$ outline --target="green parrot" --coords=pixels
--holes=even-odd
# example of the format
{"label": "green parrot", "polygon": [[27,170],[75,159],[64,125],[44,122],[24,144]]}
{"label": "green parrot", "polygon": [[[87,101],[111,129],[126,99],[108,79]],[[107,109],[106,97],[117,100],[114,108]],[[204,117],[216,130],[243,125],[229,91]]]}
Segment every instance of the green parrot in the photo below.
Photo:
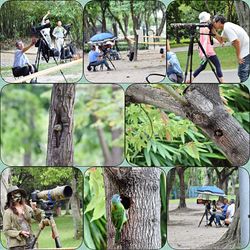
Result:
{"label": "green parrot", "polygon": [[111,218],[112,222],[116,229],[115,239],[115,243],[116,243],[120,240],[121,236],[121,232],[123,227],[123,225],[127,220],[126,211],[122,203],[121,204],[121,199],[119,194],[114,194],[111,201],[112,202],[111,207]]}

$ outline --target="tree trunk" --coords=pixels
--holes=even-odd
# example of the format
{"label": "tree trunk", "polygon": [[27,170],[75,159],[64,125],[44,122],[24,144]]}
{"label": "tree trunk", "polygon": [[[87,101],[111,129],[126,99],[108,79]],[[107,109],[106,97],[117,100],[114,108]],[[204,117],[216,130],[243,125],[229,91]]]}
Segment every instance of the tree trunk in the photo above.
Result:
{"label": "tree trunk", "polygon": [[65,215],[70,215],[70,202],[71,201],[67,200],[65,202]]}
{"label": "tree trunk", "polygon": [[[106,198],[107,234],[108,241],[107,244],[107,249],[115,250],[116,249],[157,249],[161,248],[160,211],[161,213],[160,186],[160,178],[161,170],[157,168],[104,168],[104,178]],[[115,229],[111,221],[110,209],[112,196],[117,193],[120,194],[124,206],[128,213],[127,214],[128,221],[124,224],[121,235],[121,241],[117,245],[114,241],[115,233]]]}
{"label": "tree trunk", "polygon": [[82,219],[80,209],[80,201],[77,192],[77,188],[78,176],[79,170],[75,169],[73,169],[72,188],[73,192],[72,196],[70,200],[72,212],[73,219],[74,225],[74,239],[80,239],[82,235],[82,227],[81,223]]}
{"label": "tree trunk", "polygon": [[0,197],[1,205],[1,212],[2,216],[4,212],[4,207],[6,203],[7,199],[7,190],[10,185],[11,171],[11,169],[9,168],[7,168],[2,172],[1,177],[1,199]]}
{"label": "tree trunk", "polygon": [[46,159],[47,166],[73,166],[73,153],[74,155],[73,146],[73,122],[74,120],[73,115],[75,96],[75,84],[54,84],[52,89],[49,119],[48,137],[47,160]]}
{"label": "tree trunk", "polygon": [[129,87],[126,92],[126,101],[150,104],[158,107],[163,108],[167,111],[174,113],[190,120],[196,125],[200,127],[205,134],[219,147],[233,166],[242,166],[248,161],[249,155],[249,148],[250,140],[249,135],[232,115],[228,113],[228,112],[224,106],[219,93],[219,84],[191,84],[184,92],[184,97],[179,95],[170,87],[166,85],[167,91],[151,87],[148,85],[137,84]]}
{"label": "tree trunk", "polygon": [[245,29],[249,36],[250,32],[250,11],[247,3],[241,0],[236,0],[235,3],[236,11],[238,16],[239,22],[241,27]]}
{"label": "tree trunk", "polygon": [[26,167],[32,166],[31,163],[31,152],[29,151],[25,151],[23,157],[23,163],[24,165],[22,166],[28,166]]}
{"label": "tree trunk", "polygon": [[180,184],[180,197],[179,204],[178,208],[180,209],[188,207],[186,206],[185,197],[185,188],[184,173],[186,169],[186,167],[180,167],[176,166],[176,170],[179,178]]}
{"label": "tree trunk", "polygon": [[162,6],[161,8],[163,15],[162,20],[161,18],[161,22],[158,29],[156,31],[156,36],[161,36],[162,33],[165,26],[166,22],[167,13],[165,9],[165,6]]}
{"label": "tree trunk", "polygon": [[171,169],[168,173],[167,178],[167,198],[166,196],[167,204],[167,222],[169,222],[169,202],[173,185],[173,184],[175,180],[175,178],[176,168]]}
{"label": "tree trunk", "polygon": [[211,183],[211,175],[210,171],[211,167],[206,167],[204,168],[205,176],[203,186],[209,186]]}
{"label": "tree trunk", "polygon": [[240,215],[241,225],[241,247],[244,248],[249,244],[249,227],[250,221],[249,221],[250,201],[250,196],[249,191],[250,186],[249,182],[250,182],[248,170],[241,168],[239,168],[239,172],[240,194],[240,207],[241,211]]}
{"label": "tree trunk", "polygon": [[130,0],[130,9],[133,22],[133,30],[135,42],[134,53],[134,61],[137,61],[138,48],[138,44],[139,38],[137,34],[137,31],[136,31],[138,27],[138,18],[135,14],[134,5],[134,0]]}
{"label": "tree trunk", "polygon": [[240,249],[240,231],[241,227],[240,218],[240,206],[239,195],[237,195],[237,197],[235,207],[235,212],[234,216],[233,221],[229,228],[220,239],[220,240],[215,243],[214,243],[211,245],[204,247],[204,249]]}

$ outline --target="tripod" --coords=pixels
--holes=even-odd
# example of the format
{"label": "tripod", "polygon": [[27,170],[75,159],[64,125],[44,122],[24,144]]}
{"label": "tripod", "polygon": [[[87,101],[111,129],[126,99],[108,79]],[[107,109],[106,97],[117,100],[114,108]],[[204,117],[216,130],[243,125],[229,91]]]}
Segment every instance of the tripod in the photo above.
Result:
{"label": "tripod", "polygon": [[208,223],[208,216],[210,208],[209,209],[208,205],[205,205],[205,210],[199,223],[198,227],[200,227],[201,224],[203,220],[204,216],[206,216],[206,226]]}
{"label": "tripod", "polygon": [[[50,47],[43,33],[40,30],[40,38],[37,54],[35,62],[35,66],[37,70],[38,71],[40,63],[41,55],[42,53],[43,55],[43,56],[46,62],[48,63],[49,59],[49,55],[44,55],[42,49],[42,43],[43,41],[45,45],[50,51]],[[62,70],[59,70],[65,81],[67,84],[67,79],[66,79],[64,74],[63,74]],[[56,64],[57,66],[58,64],[58,63],[56,59],[55,58],[54,53],[52,56]]]}
{"label": "tripod", "polygon": [[103,58],[105,59],[109,59],[108,60],[111,64],[114,69],[116,70],[116,68],[111,59],[108,55],[109,54],[105,53]]}
{"label": "tripod", "polygon": [[[195,27],[191,27],[190,36],[190,41],[188,50],[188,54],[186,66],[185,73],[184,83],[186,82],[188,73],[189,65],[190,67],[190,84],[192,81],[192,75],[193,53],[193,49],[195,38],[196,38],[197,44],[198,42],[199,47],[204,55],[212,70],[219,83],[221,83],[221,82],[217,74],[216,73],[214,68],[212,64],[203,47],[198,38],[195,37],[195,31]],[[211,34],[204,34],[207,35],[211,36]]]}
{"label": "tripod", "polygon": [[55,244],[56,248],[62,248],[59,237],[59,235],[56,224],[55,222],[51,211],[45,211],[45,216],[41,221],[39,226],[40,228],[31,246],[31,249],[34,249],[36,243],[42,231],[45,227],[46,226],[50,226],[52,231],[52,236],[55,241]]}

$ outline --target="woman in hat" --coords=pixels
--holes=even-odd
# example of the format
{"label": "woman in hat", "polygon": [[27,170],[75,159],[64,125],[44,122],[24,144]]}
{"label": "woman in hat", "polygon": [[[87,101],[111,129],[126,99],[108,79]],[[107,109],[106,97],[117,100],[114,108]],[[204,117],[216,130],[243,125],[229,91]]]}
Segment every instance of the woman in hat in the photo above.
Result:
{"label": "woman in hat", "polygon": [[[224,81],[220,62],[217,56],[210,39],[210,29],[207,27],[203,27],[201,28],[200,29],[200,42],[203,47],[205,51],[207,56],[212,63],[215,67],[216,69],[216,73],[221,83],[225,82]],[[200,65],[198,69],[195,70],[193,74],[192,81],[206,68],[208,62],[200,47],[199,49],[199,55],[201,59]],[[208,12],[202,12],[199,14],[200,24],[209,24],[211,16]],[[190,83],[188,79],[186,83]]]}
{"label": "woman in hat", "polygon": [[11,186],[7,191],[7,201],[5,206],[5,210],[3,216],[3,231],[7,239],[7,245],[8,249],[13,250],[20,250],[29,249],[33,241],[34,237],[32,233],[31,226],[31,218],[33,218],[40,222],[41,220],[41,210],[36,208],[36,205],[32,202],[31,207],[25,204],[25,200],[26,194],[25,190],[21,189],[16,186]]}

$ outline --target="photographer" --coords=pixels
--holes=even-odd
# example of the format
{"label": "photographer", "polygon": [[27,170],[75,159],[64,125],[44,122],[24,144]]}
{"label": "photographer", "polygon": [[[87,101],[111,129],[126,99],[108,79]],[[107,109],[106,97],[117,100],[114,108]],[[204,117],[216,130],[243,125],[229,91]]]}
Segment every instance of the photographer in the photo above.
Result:
{"label": "photographer", "polygon": [[28,50],[36,43],[36,39],[34,38],[33,37],[31,43],[29,46],[25,47],[24,48],[24,43],[21,41],[17,41],[16,44],[16,49],[17,49],[15,53],[13,68],[12,67],[13,74],[15,77],[26,76],[30,74],[30,73],[32,74],[37,71],[35,65],[30,64],[30,63],[25,53]]}
{"label": "photographer", "polygon": [[55,46],[59,53],[59,59],[61,59],[61,53],[64,43],[64,36],[66,35],[67,31],[62,25],[62,22],[60,21],[57,22],[57,27],[55,27],[52,34],[55,38]]}
{"label": "photographer", "polygon": [[218,214],[215,212],[212,214],[209,220],[209,224],[206,226],[212,226],[212,222],[213,222],[215,218],[216,220],[216,227],[222,227],[221,222],[221,220],[225,220],[226,219],[226,215],[229,204],[228,206],[228,199],[225,198],[223,201],[223,205],[221,207],[217,207],[216,205],[216,209],[222,213],[218,213]]}
{"label": "photographer", "polygon": [[88,69],[92,70],[91,69],[91,65],[92,66],[94,67],[94,72],[95,70],[96,72],[95,67],[100,65],[105,65],[107,69],[107,71],[111,71],[111,68],[110,68],[108,63],[105,59],[101,59],[103,55],[103,53],[96,51],[96,46],[94,45],[93,44],[89,53],[89,64]]}
{"label": "photographer", "polygon": [[[41,30],[41,31],[46,39],[47,42],[50,48],[52,47],[52,43],[50,33],[50,28],[45,28]],[[42,20],[41,25],[45,25],[51,22],[50,21],[50,20],[46,18],[50,15],[50,11],[49,10],[45,16],[44,16]]]}
{"label": "photographer", "polygon": [[7,201],[5,207],[5,211],[3,215],[3,231],[7,239],[7,245],[8,249],[13,250],[19,250],[30,249],[32,243],[34,239],[34,235],[32,234],[31,225],[31,218],[34,217],[37,221],[41,222],[41,210],[36,208],[35,204],[31,204],[31,207],[25,204],[26,192],[22,189],[21,189],[16,186],[11,186],[7,191]]}
{"label": "photographer", "polygon": [[[214,17],[213,22],[213,32],[215,35],[217,40],[222,44],[223,44],[225,39],[229,40],[229,41],[234,47],[236,51],[236,54],[239,65],[238,70],[238,75],[240,79],[241,83],[247,80],[249,76],[250,68],[250,64],[249,43],[249,37],[246,31],[241,27],[240,26],[230,22],[226,22],[226,18],[220,15],[219,15]],[[217,30],[222,30],[222,32],[221,37],[217,32]]]}
{"label": "photographer", "polygon": [[[210,36],[210,29],[207,27],[204,27],[200,28],[200,42],[205,51],[206,55],[216,68],[216,73],[221,83],[225,82],[224,81],[220,62],[213,47],[211,43]],[[206,56],[205,56],[200,47],[199,51],[199,55],[201,59],[200,66],[195,70],[193,74],[192,81],[206,68],[208,62]],[[200,24],[209,24],[210,20],[210,14],[206,12],[202,12],[199,14]],[[187,83],[191,83],[188,80]]]}

